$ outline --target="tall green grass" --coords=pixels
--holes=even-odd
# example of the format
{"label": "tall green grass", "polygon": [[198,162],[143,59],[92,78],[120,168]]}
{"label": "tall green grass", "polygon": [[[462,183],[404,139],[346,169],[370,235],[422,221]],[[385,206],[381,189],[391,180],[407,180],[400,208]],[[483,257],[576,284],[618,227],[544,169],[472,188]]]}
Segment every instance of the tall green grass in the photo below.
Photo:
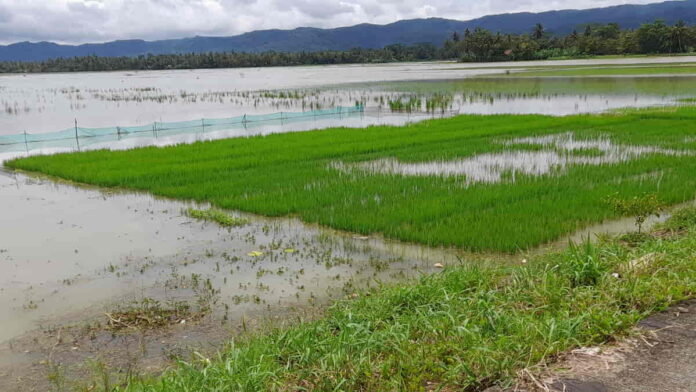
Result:
{"label": "tall green grass", "polygon": [[156,195],[207,202],[219,208],[242,210],[272,216],[294,215],[306,221],[364,234],[381,233],[387,237],[432,245],[445,245],[477,250],[515,251],[556,239],[581,227],[616,217],[603,201],[604,196],[615,193],[626,198],[649,192],[656,193],[662,202],[670,204],[693,199],[696,188],[696,159],[695,155],[671,156],[652,154],[629,162],[600,166],[575,166],[562,173],[537,177],[516,176],[516,180],[495,184],[474,184],[465,188],[463,179],[443,176],[417,177],[384,174],[346,173],[331,168],[331,162],[341,161],[347,164],[384,158],[394,158],[404,162],[418,162],[456,159],[513,148],[524,149],[530,146],[505,147],[500,141],[510,138],[573,131],[578,138],[610,137],[616,143],[696,151],[696,109],[692,107],[665,108],[562,117],[523,115],[464,116],[422,122],[401,127],[383,126],[360,129],[341,128],[307,132],[222,140],[160,148],[152,147],[121,151],[94,151],[22,158],[5,163],[10,167],[49,174],[84,183],[148,191]]}
{"label": "tall green grass", "polygon": [[665,226],[679,225],[681,236],[651,237],[634,247],[617,240],[609,240],[598,245],[587,243],[571,247],[563,253],[546,255],[512,266],[463,265],[423,279],[416,284],[383,288],[353,301],[342,301],[330,308],[323,319],[236,338],[217,357],[180,364],[160,377],[131,381],[120,390],[130,392],[224,391],[414,391],[438,390],[481,391],[492,385],[503,385],[513,379],[518,371],[552,359],[555,355],[576,347],[598,344],[627,331],[641,318],[696,293],[696,221],[694,209],[679,214],[679,220]]}

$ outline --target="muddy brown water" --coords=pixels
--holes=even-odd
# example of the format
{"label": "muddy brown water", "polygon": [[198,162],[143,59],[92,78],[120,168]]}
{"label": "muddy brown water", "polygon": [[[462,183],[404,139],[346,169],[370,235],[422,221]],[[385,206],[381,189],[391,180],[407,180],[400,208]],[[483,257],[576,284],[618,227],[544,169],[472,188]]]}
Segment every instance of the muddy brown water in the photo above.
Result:
{"label": "muddy brown water", "polygon": [[[76,118],[82,127],[108,127],[141,125],[159,121],[184,121],[204,118],[223,118],[246,114],[265,114],[280,111],[297,111],[353,104],[358,100],[367,100],[368,107],[375,107],[373,98],[389,96],[392,89],[376,84],[398,81],[427,81],[449,79],[465,79],[477,76],[501,74],[508,70],[516,71],[521,67],[621,64],[626,65],[696,62],[696,56],[635,58],[462,64],[453,62],[433,62],[388,64],[185,70],[26,74],[0,74],[0,135],[50,132],[72,127]],[[568,95],[475,101],[463,100],[456,105],[465,113],[528,113],[565,114],[608,109],[627,106],[645,106],[670,101],[669,92],[650,94],[574,94],[571,90]],[[276,91],[299,91],[301,96],[280,96]],[[362,84],[359,88],[348,84]]]}
{"label": "muddy brown water", "polygon": [[[490,255],[469,254],[449,249],[436,249],[340,232],[286,218],[269,218],[237,213],[250,219],[250,225],[229,229],[187,218],[181,211],[192,204],[137,193],[103,190],[0,169],[0,391],[59,390],[78,380],[91,383],[101,362],[117,373],[132,371],[158,372],[174,357],[212,353],[238,332],[264,325],[314,317],[325,304],[377,284],[407,281],[438,270],[434,263],[448,265],[487,259]],[[264,113],[278,110],[280,103],[223,95],[233,101],[219,102],[219,88],[242,93],[273,84],[277,88],[313,87],[339,81],[352,82],[450,78],[500,72],[500,64],[466,67],[459,64],[428,63],[369,67],[352,66],[257,70],[220,70],[164,72],[13,76],[0,76],[0,87],[5,97],[30,102],[29,110],[0,115],[0,134],[26,129],[53,131],[56,123],[70,122],[77,115],[95,125],[114,125],[123,118],[133,119],[133,123],[191,118],[195,116],[224,117],[252,110]],[[202,319],[157,330],[115,334],[89,326],[105,322],[105,311],[148,297],[160,301],[213,302],[213,312]],[[665,103],[672,97],[627,95],[620,97],[578,95],[499,100],[495,102],[468,102],[462,112],[487,113],[509,112],[562,114]],[[175,77],[195,99],[172,102],[79,98],[73,88],[84,90],[98,86],[97,94],[124,94],[154,87],[143,94],[180,94],[167,87]],[[365,126],[375,123],[401,124],[418,116],[368,114],[329,124],[318,122],[317,127],[336,125]],[[630,218],[586,228],[568,237],[577,241],[600,232],[620,232],[635,229]],[[355,87],[323,93],[321,104],[349,103],[362,94],[383,94],[383,90],[354,93]],[[283,132],[307,130],[307,124],[285,124],[278,128],[264,127],[260,132]],[[137,140],[114,148],[193,141],[194,140]],[[567,245],[568,238],[539,249]],[[528,65],[552,65],[557,63],[536,63]],[[247,136],[224,134],[219,137]],[[649,59],[653,62],[674,60]]]}
{"label": "muddy brown water", "polygon": [[[0,170],[0,204],[2,211],[0,230],[0,373],[17,374],[18,368],[26,383],[17,383],[16,377],[0,377],[0,391],[15,386],[20,389],[33,385],[40,389],[48,374],[47,357],[84,368],[84,361],[106,353],[120,360],[128,353],[148,352],[139,359],[161,362],[165,352],[180,347],[201,345],[209,347],[221,342],[242,327],[291,314],[311,314],[316,307],[381,282],[407,280],[435,270],[434,263],[452,264],[457,262],[457,252],[445,249],[434,249],[342,233],[290,219],[271,219],[246,215],[252,222],[244,227],[229,229],[186,217],[181,211],[190,204],[129,192],[114,192],[53,181],[49,179]],[[104,333],[90,334],[87,327],[93,320],[104,322],[104,313],[120,305],[148,297],[161,301],[186,301],[194,304],[200,299],[214,297],[213,313],[202,321],[156,333],[114,337]]]}
{"label": "muddy brown water", "polygon": [[[135,371],[156,372],[168,365],[171,358],[215,351],[228,339],[243,330],[315,316],[326,303],[375,285],[412,279],[438,270],[436,263],[451,265],[488,259],[490,255],[470,254],[450,249],[432,248],[340,232],[286,218],[268,218],[236,213],[251,220],[249,225],[230,229],[191,219],[181,212],[192,204],[130,192],[105,190],[17,172],[0,171],[0,204],[3,208],[0,229],[0,390],[43,390],[67,385],[74,380],[100,379],[95,368],[103,365],[120,372]],[[183,301],[194,304],[203,298],[212,302],[213,312],[201,320],[158,330],[114,334],[101,328],[89,328],[96,323],[104,325],[106,312],[148,297],[162,302]],[[576,241],[595,232],[631,230],[634,220],[626,219],[586,229],[572,236]],[[562,246],[568,239],[548,246]]]}

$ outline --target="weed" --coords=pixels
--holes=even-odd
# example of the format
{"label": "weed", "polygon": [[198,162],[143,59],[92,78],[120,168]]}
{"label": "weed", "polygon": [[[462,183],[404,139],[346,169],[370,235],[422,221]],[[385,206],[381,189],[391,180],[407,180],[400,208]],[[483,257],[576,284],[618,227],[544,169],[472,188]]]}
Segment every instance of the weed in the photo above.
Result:
{"label": "weed", "polygon": [[647,218],[651,216],[659,217],[661,212],[664,208],[664,204],[658,199],[657,195],[651,193],[633,197],[629,199],[625,199],[621,198],[616,195],[613,195],[605,199],[607,203],[611,205],[615,212],[621,215],[628,215],[635,216],[636,221],[635,223],[638,229],[638,233],[642,233],[642,227]]}
{"label": "weed", "polygon": [[202,210],[189,208],[185,210],[185,215],[195,219],[215,222],[224,227],[240,227],[248,224],[249,220],[245,218],[234,217],[218,209],[210,209]]}

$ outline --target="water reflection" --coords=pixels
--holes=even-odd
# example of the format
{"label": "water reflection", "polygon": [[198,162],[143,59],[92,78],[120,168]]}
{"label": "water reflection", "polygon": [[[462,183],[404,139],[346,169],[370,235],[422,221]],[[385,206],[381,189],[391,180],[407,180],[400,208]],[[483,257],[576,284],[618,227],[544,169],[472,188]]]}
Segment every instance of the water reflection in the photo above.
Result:
{"label": "water reflection", "polygon": [[679,151],[650,146],[637,146],[617,144],[608,138],[588,139],[577,139],[573,132],[558,134],[519,138],[500,142],[508,147],[541,146],[544,150],[511,150],[502,152],[481,154],[459,160],[422,162],[412,163],[389,158],[353,164],[334,162],[330,164],[331,168],[348,173],[357,171],[362,173],[413,176],[462,177],[465,185],[480,183],[498,183],[507,178],[514,182],[517,175],[540,176],[552,173],[561,173],[570,166],[579,165],[595,166],[629,161],[648,154],[660,154],[674,156],[688,154],[688,152]]}

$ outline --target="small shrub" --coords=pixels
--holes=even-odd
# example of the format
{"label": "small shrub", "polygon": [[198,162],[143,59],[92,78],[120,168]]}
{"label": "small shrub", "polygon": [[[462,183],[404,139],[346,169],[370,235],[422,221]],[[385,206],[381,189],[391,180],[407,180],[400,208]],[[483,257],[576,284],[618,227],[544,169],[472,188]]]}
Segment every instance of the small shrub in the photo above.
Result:
{"label": "small shrub", "polygon": [[626,215],[635,216],[638,233],[642,233],[642,227],[645,221],[651,216],[659,217],[664,205],[655,194],[649,193],[641,196],[635,196],[630,199],[624,199],[620,198],[616,195],[609,196],[604,200],[612,207],[615,212],[621,215]]}

